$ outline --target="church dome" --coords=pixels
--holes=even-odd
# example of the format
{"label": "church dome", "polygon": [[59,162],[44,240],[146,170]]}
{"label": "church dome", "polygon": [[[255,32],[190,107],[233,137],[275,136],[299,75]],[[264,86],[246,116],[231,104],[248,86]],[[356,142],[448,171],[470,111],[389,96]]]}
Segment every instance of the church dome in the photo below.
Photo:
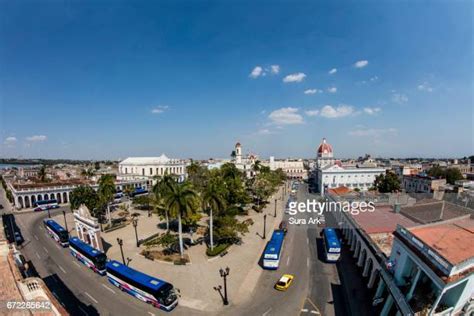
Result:
{"label": "church dome", "polygon": [[332,146],[331,145],[327,143],[325,138],[323,138],[323,140],[319,147],[318,146],[317,152],[319,155],[324,154],[332,154],[333,152]]}

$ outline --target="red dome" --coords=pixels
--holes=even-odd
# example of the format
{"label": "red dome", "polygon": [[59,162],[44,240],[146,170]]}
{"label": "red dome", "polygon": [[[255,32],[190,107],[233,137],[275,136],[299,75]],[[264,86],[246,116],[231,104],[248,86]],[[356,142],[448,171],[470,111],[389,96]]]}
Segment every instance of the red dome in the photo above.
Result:
{"label": "red dome", "polygon": [[326,143],[326,139],[324,137],[323,140],[319,147],[318,148],[317,152],[319,153],[317,154],[332,153],[333,151],[332,146],[330,144]]}

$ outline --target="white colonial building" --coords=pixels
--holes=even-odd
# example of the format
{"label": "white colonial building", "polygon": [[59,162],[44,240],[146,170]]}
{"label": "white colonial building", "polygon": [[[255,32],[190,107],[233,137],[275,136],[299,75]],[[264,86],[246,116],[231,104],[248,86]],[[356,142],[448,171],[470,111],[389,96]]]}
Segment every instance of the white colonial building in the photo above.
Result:
{"label": "white colonial building", "polygon": [[180,180],[184,180],[186,173],[186,163],[184,160],[167,158],[169,157],[163,154],[158,157],[130,157],[120,162],[119,165],[117,179],[120,180],[136,180],[140,179],[147,180],[151,180],[164,175],[174,175],[178,176]]}
{"label": "white colonial building", "polygon": [[316,188],[322,196],[327,189],[340,187],[344,186],[350,189],[358,189],[361,191],[365,191],[373,186],[376,176],[386,172],[386,168],[370,167],[366,167],[362,165],[349,166],[345,166],[339,161],[334,158],[333,149],[331,145],[327,143],[325,137],[317,150],[317,156],[316,161],[313,167],[313,181],[315,181]]}
{"label": "white colonial building", "polygon": [[235,164],[236,168],[244,172],[247,177],[251,177],[255,174],[253,166],[258,159],[258,157],[257,156],[253,154],[249,154],[245,156],[243,155],[242,150],[242,146],[239,141],[238,143],[237,141],[232,157],[233,158],[232,162]]}
{"label": "white colonial building", "polygon": [[272,155],[268,162],[264,162],[263,165],[269,166],[270,170],[274,170],[281,169],[286,175],[290,179],[308,179],[308,173],[306,168],[302,159],[292,159],[276,160]]}

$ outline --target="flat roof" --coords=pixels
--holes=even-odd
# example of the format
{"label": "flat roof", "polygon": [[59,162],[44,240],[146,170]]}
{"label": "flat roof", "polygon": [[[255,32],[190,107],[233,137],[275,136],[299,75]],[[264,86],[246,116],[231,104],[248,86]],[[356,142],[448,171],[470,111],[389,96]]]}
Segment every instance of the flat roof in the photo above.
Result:
{"label": "flat roof", "polygon": [[474,257],[474,219],[468,218],[449,222],[411,228],[409,231],[427,245],[434,249],[442,256],[452,264],[457,265],[464,261]]}
{"label": "flat roof", "polygon": [[395,213],[391,205],[376,205],[374,212],[361,212],[356,215],[352,215],[352,217],[367,234],[390,233],[395,231],[398,223],[399,224],[407,228],[417,226],[419,224],[400,213]]}

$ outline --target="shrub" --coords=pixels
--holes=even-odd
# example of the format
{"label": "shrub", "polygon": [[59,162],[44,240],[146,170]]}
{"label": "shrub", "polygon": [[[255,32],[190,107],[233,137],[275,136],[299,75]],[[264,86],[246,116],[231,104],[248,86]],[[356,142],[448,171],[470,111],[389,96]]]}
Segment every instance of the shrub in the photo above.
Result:
{"label": "shrub", "polygon": [[211,257],[212,257],[216,256],[220,254],[227,249],[230,245],[226,243],[222,243],[224,244],[220,244],[214,247],[212,250],[209,247],[206,251],[206,254]]}

